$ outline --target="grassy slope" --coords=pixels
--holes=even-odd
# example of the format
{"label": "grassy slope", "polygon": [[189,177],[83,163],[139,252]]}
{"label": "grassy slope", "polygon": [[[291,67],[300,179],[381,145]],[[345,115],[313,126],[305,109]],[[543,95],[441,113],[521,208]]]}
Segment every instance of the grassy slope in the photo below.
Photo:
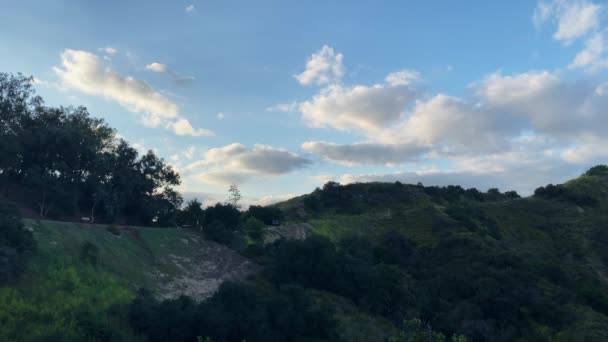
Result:
{"label": "grassy slope", "polygon": [[[192,289],[173,283],[177,280],[190,280],[196,285],[198,279],[188,279],[191,274],[207,277],[214,277],[204,290],[212,290],[219,285],[218,278],[232,271],[233,266],[249,262],[236,253],[220,245],[201,239],[200,235],[190,231],[181,229],[118,227],[119,236],[109,232],[105,226],[52,221],[28,220],[24,221],[26,228],[31,229],[38,244],[38,250],[30,258],[26,271],[17,283],[0,288],[0,341],[34,341],[54,337],[59,340],[80,340],[87,331],[109,330],[121,334],[120,339],[138,341],[138,337],[131,334],[124,318],[115,318],[108,311],[111,307],[129,303],[135,296],[135,290],[144,287],[154,291],[162,297],[175,297]],[[89,242],[98,247],[97,263],[93,264],[81,261],[80,255],[84,242]],[[200,264],[209,265],[218,272],[201,274]]]}
{"label": "grassy slope", "polygon": [[[83,312],[99,325],[85,329],[99,329],[103,327],[121,333],[124,340],[139,341],[142,337],[134,336],[122,318],[108,315],[108,310],[111,306],[128,304],[135,296],[135,289],[144,287],[162,292],[167,290],[166,283],[185,276],[194,270],[182,261],[189,260],[204,263],[213,260],[200,260],[202,249],[214,247],[234,258],[239,258],[236,254],[212,242],[202,240],[199,234],[182,229],[119,227],[120,235],[115,235],[106,230],[106,226],[54,221],[43,221],[26,219],[26,228],[32,229],[38,245],[38,251],[32,256],[26,272],[19,282],[10,287],[0,287],[0,341],[24,340],[33,341],[55,335],[60,339],[71,338],[78,341],[81,337]],[[363,341],[382,339],[395,331],[392,325],[384,320],[371,317],[358,311],[352,303],[329,294],[320,293],[321,298],[334,303],[338,309],[338,319],[342,326],[341,333],[346,341]],[[98,264],[94,266],[82,262],[79,257],[84,242],[90,242],[99,248]]]}
{"label": "grassy slope", "polygon": [[32,227],[40,252],[59,255],[69,259],[78,258],[83,243],[90,242],[99,247],[99,263],[107,270],[115,275],[127,287],[133,289],[140,287],[145,287],[153,289],[158,287],[158,279],[152,275],[159,271],[171,277],[177,276],[180,270],[172,263],[166,262],[168,255],[172,254],[187,257],[193,257],[196,253],[195,244],[187,244],[181,241],[190,241],[199,239],[196,235],[186,230],[155,228],[119,228],[120,235],[115,235],[106,230],[105,226],[53,221],[44,221],[26,220],[26,227]]}
{"label": "grassy slope", "polygon": [[[50,221],[42,221],[26,220],[26,226],[32,228],[41,252],[62,255],[66,258],[78,257],[85,242],[90,242],[99,248],[99,265],[116,276],[124,286],[130,289],[144,287],[155,291],[162,297],[177,297],[181,292],[199,298],[204,298],[226,277],[240,276],[254,269],[254,265],[233,251],[219,244],[203,239],[201,235],[186,229],[126,227],[116,227],[120,234],[116,235],[107,230],[106,226]],[[194,283],[198,281],[207,282],[207,288],[194,289],[195,283],[188,287],[188,282]],[[173,284],[177,280],[181,280],[183,285]]]}

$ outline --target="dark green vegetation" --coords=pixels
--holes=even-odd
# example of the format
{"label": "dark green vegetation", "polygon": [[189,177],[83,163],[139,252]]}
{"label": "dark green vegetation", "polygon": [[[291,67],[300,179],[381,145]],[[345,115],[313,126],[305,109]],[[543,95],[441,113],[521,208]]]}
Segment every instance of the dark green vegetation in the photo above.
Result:
{"label": "dark green vegetation", "polygon": [[[569,183],[539,187],[531,197],[521,198],[517,193],[449,187],[380,183],[342,185],[331,182],[311,193],[273,206],[239,210],[240,192],[231,186],[229,200],[204,209],[196,199],[181,207],[181,196],[172,188],[179,183],[179,175],[151,152],[141,156],[102,121],[90,117],[84,108],[49,108],[33,92],[30,79],[0,73],[0,195],[11,204],[0,203],[0,341],[314,341],[607,341],[608,333],[608,166],[597,166]],[[276,222],[311,224],[314,234],[305,240],[283,240],[264,244],[267,226]],[[108,224],[98,225],[39,220],[48,217],[77,220],[83,215]],[[182,228],[124,227],[124,223]],[[34,219],[21,219],[19,209]]]}
{"label": "dark green vegetation", "polygon": [[[196,304],[183,300],[160,303],[144,295],[137,298],[137,318],[147,309],[147,317],[179,316],[179,333],[170,325],[137,325],[136,332],[148,336],[181,336],[176,340],[189,341],[195,336],[207,336],[219,340],[236,340],[247,337],[251,341],[278,340],[362,340],[421,341],[469,340],[474,341],[603,341],[608,338],[608,280],[606,276],[608,241],[608,167],[596,166],[578,178],[565,184],[540,188],[533,197],[522,198],[513,192],[502,193],[495,189],[485,192],[453,186],[445,187],[380,183],[341,185],[332,182],[312,193],[274,206],[282,211],[285,220],[292,222],[312,222],[317,234],[305,240],[280,241],[262,248],[243,250],[265,267],[262,271],[244,283],[224,285],[212,301]],[[306,316],[312,330],[304,329],[297,323]],[[291,298],[279,308],[268,304]],[[298,300],[286,293],[298,293]],[[383,326],[380,332],[374,326]]]}
{"label": "dark green vegetation", "polygon": [[142,156],[124,140],[117,138],[115,132],[103,120],[92,118],[84,107],[72,108],[45,106],[42,98],[35,96],[31,79],[23,76],[0,73],[0,194],[36,213],[38,217],[79,219],[82,215],[99,222],[122,221],[132,224],[149,225],[153,223],[166,226],[174,221],[175,215],[182,202],[181,196],[172,188],[180,183],[179,176],[173,169],[151,151]]}

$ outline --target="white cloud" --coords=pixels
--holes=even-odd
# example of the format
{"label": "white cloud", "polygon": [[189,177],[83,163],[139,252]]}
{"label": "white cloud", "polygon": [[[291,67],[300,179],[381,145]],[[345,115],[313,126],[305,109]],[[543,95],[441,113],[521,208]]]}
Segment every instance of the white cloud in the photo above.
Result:
{"label": "white cloud", "polygon": [[[560,79],[556,74],[544,71],[535,71],[520,74],[504,76],[496,72],[470,86],[474,96],[469,100],[438,94],[418,101],[411,109],[384,122],[379,121],[372,125],[357,124],[365,128],[369,142],[341,145],[325,142],[308,142],[303,145],[304,150],[320,155],[324,160],[345,165],[371,164],[376,165],[393,165],[424,157],[447,158],[482,156],[510,151],[513,141],[531,134],[556,141],[556,149],[576,145],[582,138],[608,139],[608,116],[604,115],[608,104],[607,84],[588,81],[568,81]],[[340,111],[331,108],[325,111],[332,128],[343,129],[347,126],[338,120]],[[378,105],[387,105],[385,101]]]}
{"label": "white cloud", "polygon": [[332,47],[324,45],[320,50],[312,55],[307,62],[305,71],[299,74],[294,76],[300,84],[305,85],[317,84],[318,85],[334,82],[340,80],[344,74],[343,65],[343,55],[340,53],[335,53]]}
{"label": "white cloud", "polygon": [[477,91],[487,103],[487,107],[494,113],[501,115],[508,115],[512,118],[520,118],[520,122],[514,121],[524,130],[532,130],[542,134],[558,138],[576,138],[588,134],[605,135],[606,131],[600,128],[608,124],[608,119],[602,108],[608,104],[608,96],[603,96],[596,91],[600,85],[593,81],[566,81],[561,79],[555,74],[544,72],[531,72],[513,76],[502,76],[494,74],[478,85]]}
{"label": "white cloud", "polygon": [[425,101],[418,101],[413,110],[402,123],[395,127],[388,129],[381,139],[387,142],[396,143],[406,143],[427,146],[443,153],[468,153],[473,152],[478,153],[498,149],[504,144],[506,133],[515,133],[516,129],[511,127],[506,118],[502,119],[493,113],[487,111],[482,107],[472,105],[461,99],[439,94]]}
{"label": "white cloud", "polygon": [[553,2],[547,2],[542,0],[538,1],[537,5],[533,14],[532,20],[534,25],[538,30],[553,14]]}
{"label": "white cloud", "polygon": [[214,133],[212,131],[205,129],[197,129],[193,128],[191,124],[186,118],[181,118],[176,121],[171,123],[170,123],[169,127],[172,129],[175,134],[182,136],[186,136],[205,137],[214,136]]}
{"label": "white cloud", "polygon": [[130,76],[124,76],[109,68],[102,65],[96,55],[85,51],[65,50],[62,55],[62,67],[55,67],[54,71],[60,78],[63,85],[93,95],[99,95],[116,101],[131,111],[136,112],[145,112],[160,118],[170,119],[178,117],[178,107],[143,81],[134,78]]}
{"label": "white cloud", "polygon": [[505,104],[537,97],[548,89],[557,85],[560,83],[559,78],[555,75],[547,71],[541,71],[537,72],[533,71],[509,76],[504,76],[499,73],[495,73],[488,76],[480,83],[473,84],[479,95],[490,102],[497,104]]}
{"label": "white cloud", "polygon": [[514,190],[525,196],[531,194],[535,188],[548,183],[560,183],[577,176],[584,171],[585,166],[570,163],[562,159],[558,153],[552,153],[555,146],[553,141],[540,137],[530,136],[513,141],[508,150],[500,152],[476,156],[459,156],[446,159],[452,166],[448,169],[441,169],[432,165],[424,166],[412,171],[402,171],[383,173],[347,174],[330,177],[326,176],[320,177],[317,181],[332,180],[345,184],[360,182],[393,182],[397,181],[413,184],[421,182],[425,185],[445,186],[450,185],[459,185],[465,188],[475,187],[484,191],[492,187],[497,187],[503,191]]}
{"label": "white cloud", "polygon": [[608,149],[605,148],[608,146],[608,138],[590,137],[586,139],[582,139],[575,145],[564,150],[560,155],[567,162],[575,164],[588,165],[600,163],[605,164],[608,159]]}
{"label": "white cloud", "polygon": [[301,103],[299,108],[304,119],[313,127],[329,127],[341,130],[358,130],[370,133],[378,132],[383,128],[398,121],[405,108],[417,95],[416,91],[410,87],[402,85],[396,86],[388,84],[378,84],[370,86],[360,85],[350,87],[339,85],[331,85],[323,89],[311,99]]}
{"label": "white cloud", "polygon": [[384,165],[388,166],[401,164],[407,161],[412,161],[428,150],[427,148],[413,144],[386,144],[367,142],[340,145],[334,143],[319,141],[309,141],[302,144],[302,149],[307,152],[316,154],[328,161],[335,163],[349,166],[360,165]]}
{"label": "white cloud", "polygon": [[103,52],[109,55],[113,55],[117,53],[118,51],[117,49],[108,46],[108,47],[99,48],[98,50]]}
{"label": "white cloud", "polygon": [[165,73],[169,71],[169,69],[167,65],[156,62],[154,62],[149,64],[145,66],[146,70],[147,70],[159,73]]}
{"label": "white cloud", "polygon": [[185,11],[188,13],[195,13],[196,11],[196,7],[192,4],[185,6]]}
{"label": "white cloud", "polygon": [[388,85],[395,86],[407,85],[419,80],[420,76],[417,71],[409,70],[403,70],[391,73],[384,79]]}
{"label": "white cloud", "polygon": [[54,72],[58,75],[64,87],[74,89],[92,95],[101,96],[117,102],[131,112],[143,113],[142,120],[145,125],[153,127],[163,126],[171,129],[177,134],[183,135],[187,134],[199,136],[207,135],[208,131],[193,129],[188,120],[180,117],[178,106],[173,102],[161,94],[145,82],[130,76],[123,75],[108,67],[103,65],[97,55],[86,51],[68,49],[61,54],[62,66],[53,68]]}
{"label": "white cloud", "polygon": [[206,151],[203,159],[192,163],[181,170],[181,173],[188,177],[196,177],[205,182],[217,184],[229,184],[233,183],[238,184],[243,183],[255,177],[263,177],[283,175],[308,166],[311,162],[307,159],[287,150],[264,145],[255,145],[250,149],[241,144],[234,143],[223,147],[213,148]]}
{"label": "white cloud", "polygon": [[551,1],[539,1],[535,10],[533,17],[533,22],[537,28],[550,19],[554,17],[557,22],[557,29],[553,36],[553,38],[566,44],[570,44],[574,41],[599,28],[601,13],[603,9],[602,6],[586,0],[555,0]]}
{"label": "white cloud", "polygon": [[606,49],[606,43],[604,33],[596,33],[586,41],[584,49],[578,53],[573,61],[569,66],[569,68],[583,68],[589,71],[593,72],[608,68],[608,56],[605,55]]}
{"label": "white cloud", "polygon": [[216,116],[218,120],[222,120],[226,117],[225,116],[223,112],[218,112],[216,115]]}
{"label": "white cloud", "polygon": [[555,39],[568,43],[587,34],[591,30],[595,29],[599,26],[601,6],[587,1],[578,1],[570,1],[559,10],[558,28],[554,35]]}

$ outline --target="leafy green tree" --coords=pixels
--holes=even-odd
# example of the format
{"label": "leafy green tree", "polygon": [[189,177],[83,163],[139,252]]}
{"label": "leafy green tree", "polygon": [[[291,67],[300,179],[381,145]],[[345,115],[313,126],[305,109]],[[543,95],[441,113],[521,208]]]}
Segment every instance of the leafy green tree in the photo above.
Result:
{"label": "leafy green tree", "polygon": [[203,224],[204,220],[204,210],[201,203],[197,199],[193,199],[186,204],[179,214],[179,223],[182,225],[186,225],[196,229],[202,229]]}
{"label": "leafy green tree", "polygon": [[274,220],[283,220],[284,216],[282,211],[278,208],[273,206],[265,206],[267,207],[253,205],[249,207],[246,213],[247,216],[253,217],[267,225],[271,225]]}

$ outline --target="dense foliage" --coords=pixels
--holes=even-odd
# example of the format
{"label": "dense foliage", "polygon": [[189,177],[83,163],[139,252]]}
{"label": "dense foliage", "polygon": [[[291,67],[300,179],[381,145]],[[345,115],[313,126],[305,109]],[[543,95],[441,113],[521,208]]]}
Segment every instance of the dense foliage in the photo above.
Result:
{"label": "dense foliage", "polygon": [[172,222],[181,204],[181,197],[172,187],[180,183],[179,176],[173,169],[151,151],[141,156],[132,146],[117,137],[114,131],[103,120],[92,118],[84,107],[46,107],[41,97],[35,96],[31,79],[23,76],[0,73],[0,178],[0,190],[4,196],[36,211],[39,217],[71,217],[81,215],[88,216],[94,221],[111,221],[118,220],[140,224],[167,224]]}
{"label": "dense foliage", "polygon": [[130,321],[136,332],[146,335],[150,341],[195,341],[199,338],[210,337],[214,341],[296,341],[303,340],[310,341],[331,340],[335,331],[335,324],[333,316],[333,308],[317,301],[312,295],[303,288],[295,285],[289,285],[276,288],[269,286],[264,287],[246,283],[228,283],[222,285],[218,292],[209,300],[198,304],[186,297],[159,303],[146,292],[142,292],[131,306],[129,313]]}

